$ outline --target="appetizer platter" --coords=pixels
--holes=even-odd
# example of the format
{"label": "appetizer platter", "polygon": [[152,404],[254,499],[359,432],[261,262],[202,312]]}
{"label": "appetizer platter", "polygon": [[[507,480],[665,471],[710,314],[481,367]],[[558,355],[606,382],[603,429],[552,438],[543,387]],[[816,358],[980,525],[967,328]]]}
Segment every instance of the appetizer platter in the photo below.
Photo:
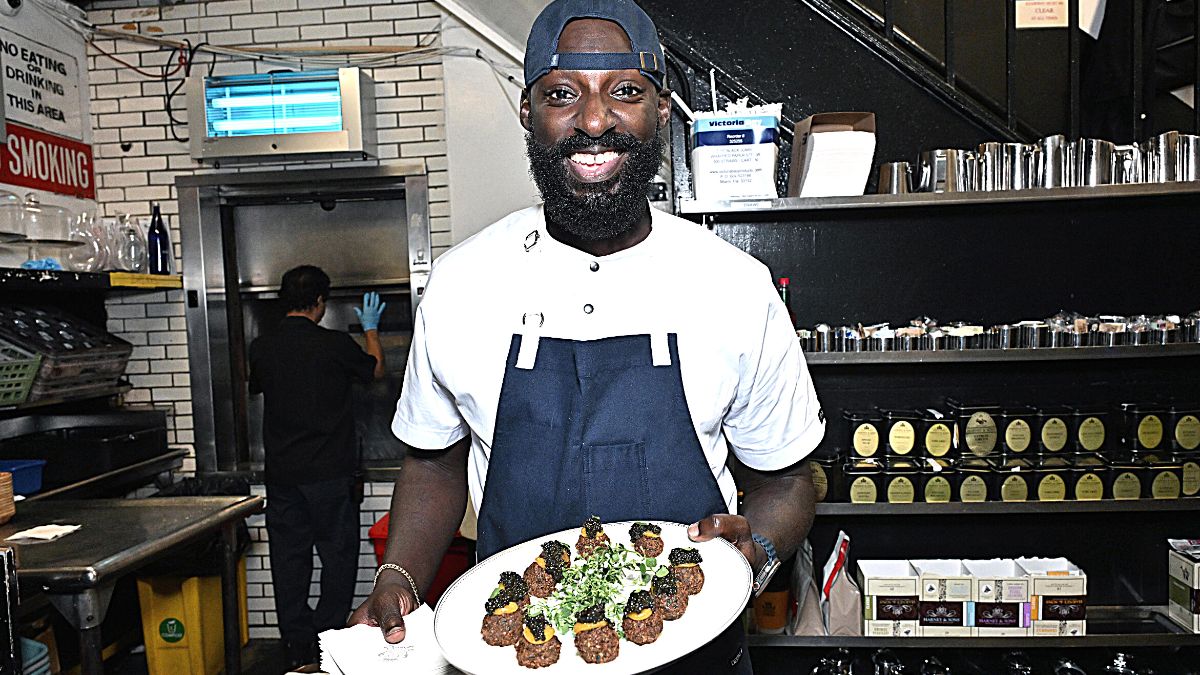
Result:
{"label": "appetizer platter", "polygon": [[444,593],[435,610],[434,634],[448,662],[469,675],[500,673],[639,673],[659,668],[703,646],[739,618],[750,597],[753,574],[742,553],[722,538],[707,542],[690,542],[685,524],[657,521],[602,523],[595,516],[577,528],[554,533],[508,548],[470,569]]}

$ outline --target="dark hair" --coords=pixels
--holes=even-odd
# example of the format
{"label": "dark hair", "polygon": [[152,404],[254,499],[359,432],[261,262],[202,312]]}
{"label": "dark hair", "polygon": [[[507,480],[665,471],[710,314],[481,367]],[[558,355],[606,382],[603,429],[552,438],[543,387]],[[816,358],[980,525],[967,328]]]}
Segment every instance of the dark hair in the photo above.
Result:
{"label": "dark hair", "polygon": [[309,265],[301,265],[286,272],[282,278],[279,296],[286,312],[307,310],[316,306],[320,298],[328,296],[330,290],[331,282],[327,274],[318,267]]}

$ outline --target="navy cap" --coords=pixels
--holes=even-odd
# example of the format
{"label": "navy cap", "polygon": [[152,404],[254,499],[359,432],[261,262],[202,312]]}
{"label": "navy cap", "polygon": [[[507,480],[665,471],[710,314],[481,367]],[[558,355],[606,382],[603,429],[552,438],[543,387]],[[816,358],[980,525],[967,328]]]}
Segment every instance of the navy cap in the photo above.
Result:
{"label": "navy cap", "polygon": [[[526,88],[553,69],[576,70],[615,70],[638,69],[660,89],[664,85],[665,67],[662,49],[654,23],[644,11],[631,0],[554,0],[542,11],[534,22],[527,43],[524,62],[524,72]],[[574,19],[600,19],[614,22],[624,30],[632,44],[632,51],[627,53],[558,53],[558,42],[565,26]]]}

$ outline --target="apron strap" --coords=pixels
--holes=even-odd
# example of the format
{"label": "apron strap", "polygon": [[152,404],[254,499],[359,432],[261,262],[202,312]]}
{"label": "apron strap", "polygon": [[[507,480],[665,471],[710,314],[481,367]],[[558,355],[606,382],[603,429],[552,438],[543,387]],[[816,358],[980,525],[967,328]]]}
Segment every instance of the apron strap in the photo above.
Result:
{"label": "apron strap", "polygon": [[522,322],[521,343],[516,364],[516,368],[524,370],[534,370],[540,338],[539,332],[544,320],[544,315],[539,312],[531,312],[522,315]]}
{"label": "apron strap", "polygon": [[652,365],[656,367],[663,366],[672,366],[672,361],[669,346],[668,336],[667,332],[657,331],[650,334],[651,346]]}

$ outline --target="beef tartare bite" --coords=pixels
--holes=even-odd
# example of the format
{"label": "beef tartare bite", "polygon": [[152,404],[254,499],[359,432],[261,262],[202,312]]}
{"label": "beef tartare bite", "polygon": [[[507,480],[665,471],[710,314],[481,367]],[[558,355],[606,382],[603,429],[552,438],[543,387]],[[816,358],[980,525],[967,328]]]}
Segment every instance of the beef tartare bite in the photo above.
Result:
{"label": "beef tartare bite", "polygon": [[638,553],[646,557],[656,557],[662,553],[664,546],[661,536],[661,527],[653,524],[637,522],[631,526],[629,531],[631,544]]}
{"label": "beef tartare bite", "polygon": [[704,583],[704,574],[699,565],[702,561],[700,554],[695,548],[674,548],[669,555],[669,560],[671,564],[671,569],[675,574],[679,582],[679,588],[689,595],[695,595],[701,591]]}
{"label": "beef tartare bite", "polygon": [[582,659],[589,663],[604,663],[612,661],[619,655],[619,637],[605,616],[603,604],[597,604],[576,613],[576,622],[573,629],[575,636],[574,640],[577,651]]}
{"label": "beef tartare bite", "polygon": [[558,661],[561,649],[561,643],[555,634],[554,629],[543,615],[528,615],[524,621],[524,625],[516,642],[516,654],[518,665],[529,668],[538,668],[553,665]]}
{"label": "beef tartare bite", "polygon": [[524,571],[523,578],[527,582],[529,593],[534,596],[543,598],[548,597],[553,591],[556,585],[562,578],[564,571],[570,564],[570,551],[566,544],[558,541],[549,541],[542,544],[542,552],[528,568]]}
{"label": "beef tartare bite", "polygon": [[529,590],[529,586],[522,576],[512,571],[506,571],[501,574],[497,587],[499,593],[517,602],[518,606],[523,609],[530,603]]}
{"label": "beef tartare bite", "polygon": [[575,546],[580,556],[585,558],[590,557],[595,550],[603,546],[608,546],[609,540],[603,529],[602,525],[598,516],[593,515],[585,521]]}
{"label": "beef tartare bite", "polygon": [[510,646],[516,643],[521,634],[522,624],[525,617],[522,609],[515,600],[502,593],[488,599],[485,604],[486,615],[483,620],[481,631],[482,637],[487,644],[494,646]]}
{"label": "beef tartare bite", "polygon": [[641,645],[652,643],[659,637],[663,628],[663,616],[650,592],[646,591],[635,591],[630,596],[625,607],[622,626],[626,639],[636,644]]}
{"label": "beef tartare bite", "polygon": [[651,590],[657,607],[662,613],[664,620],[677,620],[683,616],[688,606],[688,594],[678,588],[678,580],[674,573],[668,568],[659,568],[667,570],[664,575],[655,577],[652,581]]}

